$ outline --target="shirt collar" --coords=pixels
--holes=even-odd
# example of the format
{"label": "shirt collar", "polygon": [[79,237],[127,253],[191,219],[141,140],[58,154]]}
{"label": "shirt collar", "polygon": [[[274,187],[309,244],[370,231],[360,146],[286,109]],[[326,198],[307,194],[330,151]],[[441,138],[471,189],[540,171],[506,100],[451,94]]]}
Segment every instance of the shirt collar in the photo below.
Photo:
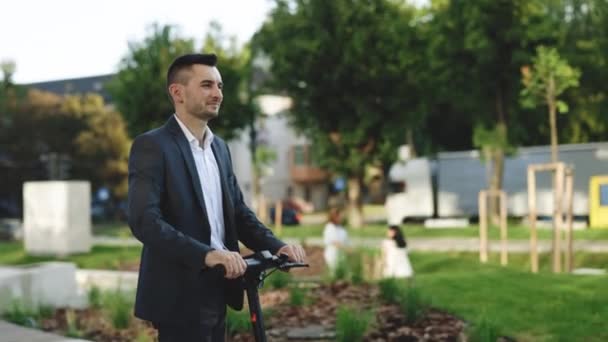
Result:
{"label": "shirt collar", "polygon": [[[179,125],[187,139],[190,144],[193,145],[200,146],[198,140],[186,126],[179,118],[175,113],[174,115]],[[209,148],[214,139],[214,135],[211,130],[207,125],[204,136],[204,140],[202,144],[203,149]]]}

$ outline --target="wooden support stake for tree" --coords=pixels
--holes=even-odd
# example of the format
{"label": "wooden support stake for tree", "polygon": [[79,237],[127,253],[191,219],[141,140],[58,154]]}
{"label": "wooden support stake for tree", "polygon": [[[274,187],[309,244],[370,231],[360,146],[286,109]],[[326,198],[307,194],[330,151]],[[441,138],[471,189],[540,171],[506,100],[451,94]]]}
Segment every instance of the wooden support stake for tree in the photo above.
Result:
{"label": "wooden support stake for tree", "polygon": [[479,212],[480,238],[480,261],[483,263],[487,262],[489,250],[488,233],[488,218],[489,214],[487,208],[488,199],[492,200],[498,197],[500,210],[500,225],[501,247],[501,265],[507,265],[508,261],[507,212],[507,199],[505,191],[487,190],[481,190],[478,198]]}
{"label": "wooden support stake for tree", "polygon": [[258,198],[258,217],[260,221],[266,224],[268,224],[268,216],[267,205],[266,200],[264,195],[260,194]]}
{"label": "wooden support stake for tree", "polygon": [[528,201],[530,228],[531,258],[531,267],[533,273],[538,273],[538,267],[537,233],[536,226],[537,217],[536,202],[536,182],[535,173],[539,171],[553,171],[553,189],[554,199],[553,222],[553,239],[552,243],[553,257],[552,269],[555,274],[561,272],[561,242],[563,226],[563,219],[562,215],[563,205],[564,186],[565,164],[561,162],[556,163],[528,165]]}
{"label": "wooden support stake for tree", "polygon": [[554,206],[553,229],[553,273],[561,273],[561,251],[562,229],[562,205],[564,178],[564,163],[556,163],[558,164],[554,172],[555,181],[554,194]]}
{"label": "wooden support stake for tree", "polygon": [[488,248],[487,225],[487,210],[486,191],[480,191],[478,196],[479,214],[480,240],[480,262],[486,263],[488,259]]}
{"label": "wooden support stake for tree", "polygon": [[565,189],[566,193],[565,197],[567,208],[566,221],[566,241],[567,245],[565,259],[565,270],[570,273],[573,268],[573,170],[567,167],[566,172]]}
{"label": "wooden support stake for tree", "polygon": [[530,232],[530,251],[531,273],[538,273],[538,261],[537,238],[536,222],[537,218],[536,205],[536,193],[535,170],[534,166],[529,166],[527,171],[528,185],[528,201]]}
{"label": "wooden support stake for tree", "polygon": [[275,230],[278,236],[282,236],[282,212],[283,210],[282,205],[282,201],[277,201],[275,205],[275,215],[274,220],[275,226]]}
{"label": "wooden support stake for tree", "polygon": [[508,253],[507,230],[507,199],[505,191],[500,191],[499,197],[500,201],[500,223],[501,245],[501,265],[506,266],[508,263]]}

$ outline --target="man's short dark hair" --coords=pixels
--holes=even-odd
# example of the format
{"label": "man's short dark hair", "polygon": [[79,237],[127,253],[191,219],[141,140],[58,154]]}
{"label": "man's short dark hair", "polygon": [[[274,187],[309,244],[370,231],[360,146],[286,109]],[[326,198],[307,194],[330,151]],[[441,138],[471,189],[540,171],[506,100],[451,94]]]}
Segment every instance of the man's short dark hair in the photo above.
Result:
{"label": "man's short dark hair", "polygon": [[[173,83],[180,83],[185,84],[188,80],[182,77],[180,79],[180,71],[190,69],[193,65],[200,64],[211,66],[216,66],[217,62],[217,56],[214,54],[187,54],[178,57],[172,62],[168,69],[167,74],[167,82],[166,86],[168,91],[169,86]],[[169,95],[170,99],[172,97]]]}

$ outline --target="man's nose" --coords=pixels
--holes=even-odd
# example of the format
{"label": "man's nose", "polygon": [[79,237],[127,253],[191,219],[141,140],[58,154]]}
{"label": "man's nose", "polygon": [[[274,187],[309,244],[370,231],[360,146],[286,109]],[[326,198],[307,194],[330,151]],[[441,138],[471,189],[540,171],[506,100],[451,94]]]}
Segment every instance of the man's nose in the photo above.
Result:
{"label": "man's nose", "polygon": [[213,95],[214,97],[220,99],[220,101],[223,97],[222,89],[216,87],[213,93]]}

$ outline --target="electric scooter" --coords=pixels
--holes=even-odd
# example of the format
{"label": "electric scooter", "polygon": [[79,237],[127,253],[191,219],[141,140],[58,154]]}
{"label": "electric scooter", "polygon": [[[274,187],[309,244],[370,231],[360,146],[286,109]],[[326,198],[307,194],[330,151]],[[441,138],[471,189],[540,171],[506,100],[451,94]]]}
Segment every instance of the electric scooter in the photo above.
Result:
{"label": "electric scooter", "polygon": [[[277,270],[286,271],[292,268],[301,267],[308,267],[309,264],[292,262],[289,261],[287,255],[281,255],[279,256],[273,255],[268,251],[261,251],[245,257],[244,258],[247,268],[244,274],[241,278],[247,294],[250,315],[250,319],[254,336],[256,342],[267,342],[262,311],[259,299],[258,291],[263,285],[264,279]],[[220,271],[224,272],[223,267]]]}

